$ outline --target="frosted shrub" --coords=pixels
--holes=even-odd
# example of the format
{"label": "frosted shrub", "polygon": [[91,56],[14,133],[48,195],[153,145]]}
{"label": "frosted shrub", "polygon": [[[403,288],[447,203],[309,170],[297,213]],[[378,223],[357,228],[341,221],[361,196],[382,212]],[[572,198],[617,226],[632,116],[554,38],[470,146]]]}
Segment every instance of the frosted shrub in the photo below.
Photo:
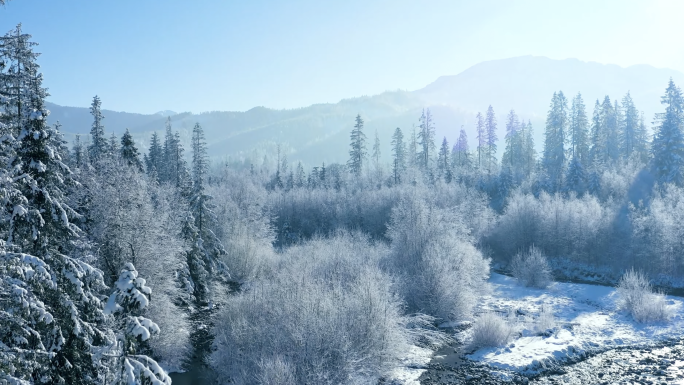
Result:
{"label": "frosted shrub", "polygon": [[511,263],[511,271],[514,277],[522,284],[527,287],[546,288],[553,282],[550,268],[546,258],[538,248],[533,246],[526,252],[520,252],[516,254]]}
{"label": "frosted shrub", "polygon": [[392,212],[388,235],[392,242],[391,246],[392,250],[387,265],[388,269],[399,278],[399,289],[410,311],[426,313],[444,320],[456,320],[470,317],[474,305],[480,295],[487,287],[486,281],[489,274],[489,261],[473,246],[471,238],[461,216],[452,210],[438,208],[415,196],[408,196],[401,199]]}
{"label": "frosted shrub", "polygon": [[248,284],[244,292],[230,298],[217,320],[215,330],[215,350],[211,357],[211,363],[222,381],[234,384],[351,384],[374,383],[395,366],[398,358],[407,349],[408,341],[400,300],[390,291],[392,282],[378,267],[378,260],[388,251],[382,246],[373,246],[362,236],[339,235],[330,240],[316,239],[302,246],[294,246],[286,252],[273,277]]}
{"label": "frosted shrub", "polygon": [[514,336],[515,332],[515,328],[503,317],[493,312],[484,312],[477,319],[472,328],[472,335],[471,346],[479,348],[482,347],[498,347],[506,345]]}
{"label": "frosted shrub", "polygon": [[629,312],[637,322],[645,323],[649,322],[664,321],[668,320],[671,315],[671,312],[667,305],[664,294],[658,293],[654,293],[648,280],[644,274],[633,270],[630,270],[623,275],[618,284],[617,289],[619,297],[619,303],[620,307]]}
{"label": "frosted shrub", "polygon": [[557,325],[556,320],[554,316],[552,307],[548,305],[542,305],[540,313],[537,321],[536,328],[537,333],[541,334],[545,333],[549,330],[554,329]]}

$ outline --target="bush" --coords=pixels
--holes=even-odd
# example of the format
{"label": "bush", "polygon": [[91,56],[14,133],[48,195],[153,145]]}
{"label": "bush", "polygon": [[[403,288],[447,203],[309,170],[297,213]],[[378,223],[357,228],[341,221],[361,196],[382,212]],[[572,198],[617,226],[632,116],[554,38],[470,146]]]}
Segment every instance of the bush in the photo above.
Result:
{"label": "bush", "polygon": [[538,334],[543,334],[550,330],[555,328],[557,324],[554,316],[552,307],[548,305],[542,305],[540,313],[537,322],[536,326],[536,330]]}
{"label": "bush", "polygon": [[358,235],[338,234],[334,239],[316,239],[304,245],[291,247],[282,257],[273,277],[248,284],[243,292],[229,299],[217,320],[215,330],[215,350],[211,357],[212,365],[221,379],[232,384],[349,384],[376,383],[379,378],[391,370],[408,347],[409,337],[405,327],[407,321],[401,314],[401,302],[391,291],[392,281],[378,268],[378,262],[388,250],[382,245],[371,245],[367,239]]}
{"label": "bush", "polygon": [[472,327],[472,335],[471,346],[476,347],[498,347],[506,345],[513,337],[515,333],[515,328],[503,317],[493,312],[483,312]]}
{"label": "bush", "polygon": [[527,253],[520,252],[516,254],[511,263],[511,271],[514,277],[522,284],[527,287],[548,288],[553,281],[551,271],[546,258],[538,248],[531,246]]}
{"label": "bush", "polygon": [[671,311],[666,304],[665,296],[660,293],[654,293],[648,280],[642,272],[633,270],[629,270],[623,276],[618,283],[617,290],[619,297],[619,304],[621,308],[627,310],[637,322],[644,323],[668,320],[671,315]]}
{"label": "bush", "polygon": [[399,279],[399,290],[411,312],[426,313],[444,320],[457,320],[470,318],[474,306],[478,298],[487,287],[486,281],[489,275],[489,261],[474,247],[462,215],[453,210],[439,208],[417,196],[408,196],[402,198],[392,212],[387,236],[391,239],[392,251],[386,267]]}

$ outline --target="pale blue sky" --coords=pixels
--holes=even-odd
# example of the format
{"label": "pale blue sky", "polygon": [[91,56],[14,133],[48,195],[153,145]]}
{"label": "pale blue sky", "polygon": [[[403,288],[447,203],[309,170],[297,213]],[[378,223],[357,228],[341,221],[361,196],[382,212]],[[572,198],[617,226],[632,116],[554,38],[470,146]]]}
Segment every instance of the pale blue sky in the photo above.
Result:
{"label": "pale blue sky", "polygon": [[454,75],[481,61],[533,54],[559,59],[570,58],[622,65],[645,64],[684,71],[684,1],[509,1],[365,0],[327,1],[313,0],[291,1],[125,0],[11,0],[0,12],[0,33],[4,33],[19,22],[40,46],[36,49],[43,54],[39,59],[53,103],[72,106],[87,106],[95,93],[100,96],[106,109],[150,114],[165,109],[177,111],[246,110],[255,106],[293,108],[397,89],[416,90],[444,75]]}

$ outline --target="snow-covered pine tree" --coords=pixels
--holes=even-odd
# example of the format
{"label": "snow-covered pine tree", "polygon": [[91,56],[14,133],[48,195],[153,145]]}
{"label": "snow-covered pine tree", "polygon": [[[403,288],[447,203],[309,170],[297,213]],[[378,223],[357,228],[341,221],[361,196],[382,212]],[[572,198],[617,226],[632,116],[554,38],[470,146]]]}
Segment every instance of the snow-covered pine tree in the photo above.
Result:
{"label": "snow-covered pine tree", "polygon": [[121,158],[128,166],[133,167],[143,173],[143,168],[139,153],[131,134],[130,133],[129,129],[127,129],[121,139]]}
{"label": "snow-covered pine tree", "polygon": [[574,191],[578,196],[582,196],[585,192],[587,188],[587,178],[585,174],[584,168],[582,164],[578,158],[578,156],[573,156],[568,167],[567,175],[565,181],[564,191],[567,192]]}
{"label": "snow-covered pine tree", "polygon": [[478,157],[478,162],[477,166],[480,171],[485,165],[485,161],[487,152],[486,149],[487,137],[485,129],[485,123],[482,114],[478,112],[476,119],[477,120],[476,127],[478,146],[477,145]]}
{"label": "snow-covered pine tree", "polygon": [[528,119],[528,122],[524,129],[523,142],[524,173],[525,177],[531,175],[534,171],[536,164],[537,153],[535,149],[534,137],[533,128],[531,123]]}
{"label": "snow-covered pine tree", "polygon": [[609,97],[605,96],[604,100],[601,106],[602,116],[602,125],[605,129],[606,137],[606,149],[605,159],[610,164],[614,164],[620,157],[620,142],[619,137],[620,130],[621,112],[617,100],[612,104]]}
{"label": "snow-covered pine tree", "polygon": [[160,332],[159,326],[151,320],[143,316],[143,312],[148,306],[151,299],[152,289],[146,285],[146,280],[138,276],[138,273],[132,263],[126,263],[120,275],[114,286],[115,290],[109,297],[104,310],[105,314],[113,317],[117,332],[115,348],[109,351],[107,356],[112,362],[108,365],[109,369],[105,375],[105,384],[144,384],[171,385],[171,379],[156,361],[141,353],[149,350],[148,342],[151,336]]}
{"label": "snow-covered pine tree", "polygon": [[517,115],[514,110],[511,110],[508,115],[506,125],[505,149],[502,159],[502,167],[508,167],[514,181],[517,180],[522,173],[523,158],[522,154],[524,127],[520,125]]}
{"label": "snow-covered pine tree", "polygon": [[294,178],[295,187],[300,188],[304,187],[306,181],[306,177],[304,169],[301,163],[302,162],[298,162],[295,173]]}
{"label": "snow-covered pine tree", "polygon": [[429,172],[431,167],[432,155],[436,148],[435,141],[435,128],[430,109],[424,109],[419,120],[420,122],[417,139],[418,139],[419,150],[418,157],[418,165],[425,173]]}
{"label": "snow-covered pine tree", "polygon": [[581,93],[578,93],[572,100],[569,125],[570,147],[570,158],[576,158],[584,166],[589,165],[589,143],[588,130],[589,124],[586,112],[586,110]]}
{"label": "snow-covered pine tree", "polygon": [[550,187],[553,192],[557,191],[563,186],[564,168],[566,165],[565,144],[566,140],[568,120],[567,115],[567,100],[561,91],[554,93],[551,104],[547,117],[546,124],[543,163],[545,170],[550,182]]}
{"label": "snow-covered pine tree", "polygon": [[653,170],[658,182],[662,184],[669,183],[674,183],[681,186],[684,181],[684,140],[682,132],[684,121],[684,99],[680,88],[676,86],[671,78],[664,94],[661,99],[661,103],[665,106],[665,113],[657,113],[656,117],[658,124],[656,133],[653,139],[652,146],[653,157],[652,162]]}
{"label": "snow-covered pine tree", "polygon": [[366,142],[366,137],[363,132],[364,122],[359,113],[355,119],[355,124],[350,136],[351,141],[349,154],[350,158],[347,165],[351,173],[355,175],[360,175],[363,169],[363,165],[367,154],[365,140]]}
{"label": "snow-covered pine tree", "polygon": [[445,136],[444,137],[438,153],[437,165],[438,175],[439,178],[444,180],[446,183],[450,183],[452,179],[451,163],[449,159],[450,151],[448,142]]}
{"label": "snow-covered pine tree", "polygon": [[[196,230],[188,227],[186,231],[186,239],[191,242],[192,249],[188,263],[196,284],[201,283],[195,278],[201,276],[201,272],[193,272],[194,268],[204,266],[210,278],[227,273],[224,264],[220,261],[219,256],[225,254],[225,249],[212,230],[216,220],[211,201],[212,197],[206,193],[205,188],[209,164],[205,138],[202,127],[197,122],[193,129],[192,141],[193,161],[193,181],[192,194],[190,198],[190,208],[194,221],[193,225]],[[202,303],[210,300],[209,295],[200,295],[197,300]]]}
{"label": "snow-covered pine tree", "polygon": [[120,150],[119,141],[115,133],[113,131],[110,136],[108,148],[108,154],[111,158],[116,159],[118,158],[120,154]]}
{"label": "snow-covered pine tree", "polygon": [[372,158],[374,162],[374,167],[377,169],[375,170],[379,169],[380,163],[381,153],[380,142],[377,130],[375,130],[375,134],[374,143],[372,151]]}
{"label": "snow-covered pine tree", "polygon": [[636,108],[629,92],[623,97],[621,105],[623,113],[620,125],[621,129],[619,133],[620,154],[622,158],[629,159],[634,154],[645,147],[645,144],[640,142],[646,139],[640,131],[641,129],[641,117],[639,112]]}
{"label": "snow-covered pine tree", "polygon": [[31,111],[28,100],[33,92],[31,88],[31,77],[38,72],[38,66],[36,60],[39,55],[32,50],[38,44],[29,40],[31,36],[23,32],[19,23],[15,28],[0,38],[0,87],[0,99],[3,105],[3,112],[0,116],[0,122],[4,125],[3,134],[16,138],[20,133],[26,122]]}
{"label": "snow-covered pine tree", "polygon": [[407,165],[411,167],[417,167],[418,161],[418,145],[416,132],[415,125],[412,125],[411,137],[407,147]]}
{"label": "snow-covered pine tree", "polygon": [[591,135],[590,162],[592,169],[597,170],[603,168],[606,163],[605,155],[606,153],[606,136],[605,129],[602,124],[601,113],[601,104],[597,98],[594,108],[592,118]]}
{"label": "snow-covered pine tree", "polygon": [[153,176],[156,181],[160,181],[160,172],[163,172],[164,164],[164,156],[163,149],[160,142],[158,134],[154,131],[151,137],[150,144],[147,159],[146,170],[148,175]]}
{"label": "snow-covered pine tree", "polygon": [[398,184],[401,180],[401,176],[404,171],[406,167],[406,150],[404,142],[404,137],[401,128],[397,127],[392,137],[391,146],[392,144],[393,159],[393,163],[392,170],[393,174],[394,184]]}
{"label": "snow-covered pine tree", "polygon": [[486,114],[484,127],[486,135],[486,165],[488,175],[490,175],[496,166],[497,161],[496,159],[498,135],[497,134],[497,123],[495,114],[492,106],[490,105],[487,110]]}
{"label": "snow-covered pine tree", "polygon": [[101,99],[96,95],[93,99],[90,109],[90,111],[93,116],[93,121],[91,129],[91,144],[89,148],[89,155],[92,163],[96,164],[99,161],[109,152],[109,146],[105,134],[103,122],[104,117],[101,111]]}

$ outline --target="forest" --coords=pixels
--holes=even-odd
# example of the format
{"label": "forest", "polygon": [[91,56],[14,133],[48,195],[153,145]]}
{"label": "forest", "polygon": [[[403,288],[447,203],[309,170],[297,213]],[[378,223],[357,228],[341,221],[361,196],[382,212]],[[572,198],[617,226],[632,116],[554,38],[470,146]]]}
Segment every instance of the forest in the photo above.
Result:
{"label": "forest", "polygon": [[[497,138],[498,123],[492,105],[476,116],[476,136],[472,144],[463,129],[452,142],[434,137],[436,123],[426,107],[413,128],[397,128],[389,139],[365,131],[363,115],[350,122],[348,163],[304,165],[278,146],[271,163],[223,162],[208,157],[203,127],[196,123],[188,149],[169,119],[164,130],[151,136],[149,148],[139,148],[130,133],[108,135],[100,97],[92,98],[90,131],[69,144],[62,138],[60,125],[47,125],[47,94],[32,37],[18,26],[0,39],[0,379],[12,384],[171,384],[170,373],[187,370],[191,362],[201,362],[221,384],[375,384],[389,378],[411,345],[435,349],[451,338],[438,326],[473,320],[473,346],[498,346],[510,340],[491,331],[502,331],[500,316],[475,311],[479,300],[490,293],[489,280],[493,272],[514,276],[523,286],[546,287],[554,280],[589,280],[618,287],[626,312],[639,323],[666,322],[670,314],[655,286],[663,290],[684,288],[684,96],[675,83],[663,84],[662,112],[653,117],[643,116],[629,94],[605,96],[588,109],[581,95],[567,96],[560,90],[551,96],[545,127],[538,128],[511,109],[505,122],[505,138]],[[381,162],[380,141],[391,142],[391,163]],[[544,143],[534,143],[533,129],[544,130]]]}

